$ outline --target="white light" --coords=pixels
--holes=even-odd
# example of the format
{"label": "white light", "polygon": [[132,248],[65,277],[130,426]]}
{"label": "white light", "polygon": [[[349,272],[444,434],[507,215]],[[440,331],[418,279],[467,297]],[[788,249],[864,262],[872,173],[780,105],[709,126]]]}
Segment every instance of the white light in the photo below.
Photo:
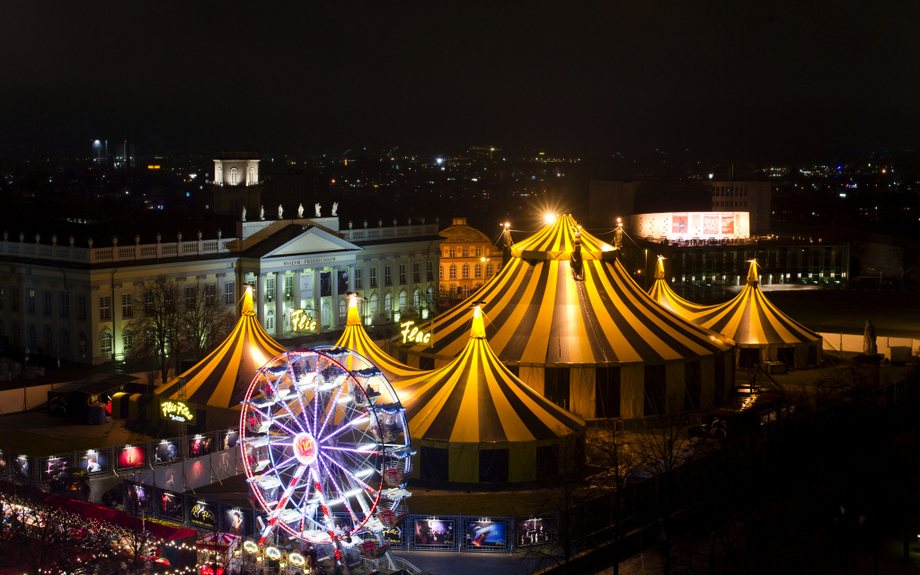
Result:
{"label": "white light", "polygon": [[357,427],[366,423],[370,420],[370,416],[365,416],[356,420],[351,423],[352,426]]}
{"label": "white light", "polygon": [[349,403],[352,399],[350,395],[346,394],[345,394],[336,401],[340,404],[344,404]]}
{"label": "white light", "polygon": [[343,499],[337,499],[330,501],[326,502],[326,506],[329,507],[340,504],[345,500]]}
{"label": "white light", "polygon": [[355,474],[355,477],[362,478],[366,477],[374,473],[376,469],[372,468],[365,468]]}
{"label": "white light", "polygon": [[357,451],[371,451],[375,449],[376,449],[377,445],[373,443],[369,443],[371,444],[364,444],[357,447]]}
{"label": "white light", "polygon": [[349,491],[344,494],[344,498],[352,497],[359,494],[363,492],[363,488],[358,488]]}

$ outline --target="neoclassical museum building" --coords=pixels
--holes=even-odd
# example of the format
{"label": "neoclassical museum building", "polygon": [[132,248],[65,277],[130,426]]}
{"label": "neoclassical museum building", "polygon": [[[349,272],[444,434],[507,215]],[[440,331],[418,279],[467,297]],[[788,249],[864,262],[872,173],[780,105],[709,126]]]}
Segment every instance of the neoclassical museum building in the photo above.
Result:
{"label": "neoclassical museum building", "polygon": [[254,287],[256,313],[264,329],[276,339],[292,336],[291,314],[314,318],[320,331],[345,328],[348,291],[367,299],[362,318],[366,325],[396,321],[409,310],[425,319],[437,299],[440,242],[437,223],[398,225],[396,221],[363,222],[358,229],[341,229],[339,216],[319,216],[321,206],[313,207],[314,217],[305,217],[302,208],[290,209],[297,217],[283,218],[280,206],[276,216],[250,212],[249,221],[237,221],[235,238],[174,237],[156,237],[156,243],[142,243],[139,237],[127,245],[112,237],[103,247],[86,238],[78,239],[4,234],[0,246],[0,338],[12,346],[75,361],[95,364],[126,358],[136,344],[135,324],[144,304],[144,282],[162,275],[178,280],[180,297],[188,297],[195,288],[231,307],[238,304],[244,283]]}

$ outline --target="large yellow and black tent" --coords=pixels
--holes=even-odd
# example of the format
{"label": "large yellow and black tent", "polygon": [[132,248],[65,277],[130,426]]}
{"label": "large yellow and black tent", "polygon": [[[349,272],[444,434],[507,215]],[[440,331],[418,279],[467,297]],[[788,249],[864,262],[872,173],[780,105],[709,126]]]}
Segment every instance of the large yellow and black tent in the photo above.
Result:
{"label": "large yellow and black tent", "polygon": [[739,346],[739,362],[743,365],[765,361],[781,361],[793,367],[812,365],[821,362],[822,337],[790,318],[768,301],[760,287],[756,262],[752,262],[748,273],[746,286],[737,296],[725,303],[709,306],[695,304],[677,296],[664,280],[663,264],[659,260],[659,270],[656,274],[656,281],[650,292],[659,303],[695,324],[717,332],[734,341]]}
{"label": "large yellow and black tent", "polygon": [[[686,408],[709,407],[727,395],[733,383],[732,343],[687,321],[657,305],[631,278],[615,257],[618,250],[581,230],[573,218],[564,215],[547,224],[540,232],[513,246],[510,258],[501,271],[469,300],[484,300],[483,311],[488,322],[486,332],[492,349],[525,383],[557,404],[582,417],[637,417]],[[425,356],[442,365],[459,354],[465,346],[469,304],[461,304],[421,327],[431,333],[431,347],[400,345],[400,358],[413,367]]]}
{"label": "large yellow and black tent", "polygon": [[247,288],[242,301],[241,317],[228,337],[211,353],[190,369],[171,381],[156,389],[155,393],[164,398],[179,399],[179,379],[184,377],[186,400],[192,403],[224,408],[238,408],[256,372],[270,359],[287,351],[265,332],[255,315],[252,297],[251,288]]}
{"label": "large yellow and black tent", "polygon": [[362,324],[358,308],[358,296],[352,295],[349,299],[347,317],[347,327],[335,346],[346,348],[354,351],[366,358],[384,374],[388,380],[392,382],[410,376],[418,374],[419,370],[399,362],[386,353],[370,339]]}
{"label": "large yellow and black tent", "polygon": [[571,465],[584,455],[584,422],[533,391],[502,364],[487,342],[481,311],[477,306],[473,311],[471,334],[460,354],[444,367],[397,382],[393,386],[406,412],[413,447],[417,452],[416,468],[421,470],[421,479],[449,481],[456,483],[496,483],[532,481],[557,476],[565,465]]}

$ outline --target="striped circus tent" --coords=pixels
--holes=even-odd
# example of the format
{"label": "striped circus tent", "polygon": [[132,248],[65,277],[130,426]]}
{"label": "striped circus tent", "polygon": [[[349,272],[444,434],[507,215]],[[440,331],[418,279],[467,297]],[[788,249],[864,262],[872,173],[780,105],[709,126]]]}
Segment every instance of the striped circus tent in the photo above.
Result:
{"label": "striped circus tent", "polygon": [[[574,219],[565,215],[548,224],[538,234],[513,246],[511,256],[501,271],[470,298],[485,302],[482,307],[487,322],[486,333],[492,349],[525,383],[558,405],[584,418],[607,417],[633,418],[682,409],[706,408],[722,401],[733,385],[732,343],[659,307],[631,278],[616,258],[617,250],[578,228]],[[411,365],[444,364],[463,351],[468,325],[467,302],[421,326],[431,337],[430,347],[402,344],[398,358]]]}
{"label": "striped circus tent", "polygon": [[734,341],[739,347],[739,365],[750,365],[765,361],[780,361],[792,367],[799,367],[818,364],[821,360],[823,342],[821,336],[790,318],[769,302],[760,288],[756,261],[751,263],[745,288],[735,297],[726,303],[709,306],[700,306],[677,296],[666,283],[660,260],[661,275],[651,290],[652,297],[661,304],[695,324],[717,332]]}
{"label": "striped circus tent", "polygon": [[346,329],[335,345],[341,347],[352,350],[366,358],[375,366],[382,371],[388,381],[393,382],[406,377],[418,374],[420,370],[401,363],[397,361],[387,354],[371,340],[363,326],[358,308],[358,297],[352,294],[349,298]]}
{"label": "striped circus tent", "polygon": [[157,388],[154,392],[163,399],[179,399],[179,378],[186,378],[185,395],[188,402],[222,408],[238,408],[256,372],[270,359],[286,351],[265,332],[257,319],[254,310],[251,289],[248,285],[242,301],[242,314],[232,332],[215,350],[190,369],[171,381]]}
{"label": "striped circus tent", "polygon": [[477,306],[473,311],[471,334],[461,353],[444,367],[392,384],[405,408],[413,446],[417,452],[415,464],[423,479],[461,483],[515,483],[539,480],[557,476],[566,464],[571,465],[584,456],[584,421],[562,409],[532,390],[503,365],[487,343],[481,310]]}
{"label": "striped circus tent", "polygon": [[663,257],[659,256],[654,277],[655,281],[649,292],[650,297],[662,306],[674,312],[683,317],[687,317],[703,311],[711,306],[706,306],[694,303],[681,297],[672,290],[666,280]]}

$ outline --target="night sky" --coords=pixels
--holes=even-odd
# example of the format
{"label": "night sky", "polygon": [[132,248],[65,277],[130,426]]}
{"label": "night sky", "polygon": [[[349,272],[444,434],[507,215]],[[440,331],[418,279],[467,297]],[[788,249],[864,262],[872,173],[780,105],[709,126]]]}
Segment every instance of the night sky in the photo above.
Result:
{"label": "night sky", "polygon": [[550,153],[595,156],[659,149],[669,154],[687,153],[714,161],[818,161],[836,155],[886,149],[913,149],[920,134],[920,43],[917,32],[920,2],[618,2],[537,4],[532,2],[445,3],[265,2],[19,2],[6,4],[0,46],[5,57],[0,103],[0,145],[64,155],[87,154],[91,138],[118,140],[130,130],[140,152],[203,152],[221,148],[252,148],[275,152],[395,146],[416,150],[449,151],[472,145],[494,145],[510,151],[536,147]]}

